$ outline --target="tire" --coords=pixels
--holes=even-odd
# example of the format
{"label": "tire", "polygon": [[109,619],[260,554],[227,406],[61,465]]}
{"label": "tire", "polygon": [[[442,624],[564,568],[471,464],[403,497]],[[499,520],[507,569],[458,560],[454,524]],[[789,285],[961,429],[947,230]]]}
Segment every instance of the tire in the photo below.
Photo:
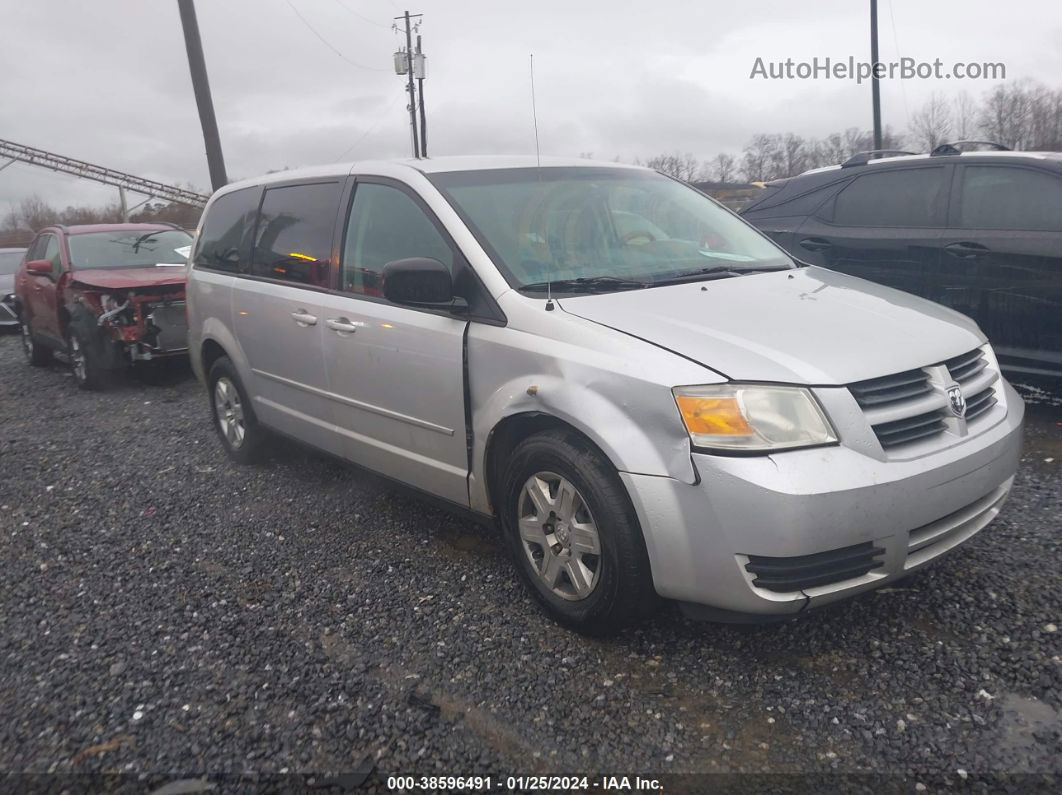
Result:
{"label": "tire", "polygon": [[252,464],[260,461],[264,458],[267,436],[265,429],[258,423],[245,390],[233,364],[227,357],[222,356],[211,366],[207,378],[213,425],[226,452],[235,461],[242,464]]}
{"label": "tire", "polygon": [[79,389],[93,391],[105,389],[112,382],[113,370],[106,369],[100,352],[100,341],[86,334],[81,328],[72,324],[67,333],[68,354],[71,370]]}
{"label": "tire", "polygon": [[20,323],[20,332],[23,350],[29,365],[37,367],[45,367],[53,360],[52,350],[36,341],[33,335],[32,330],[26,318],[21,318]]}
{"label": "tire", "polygon": [[569,628],[590,635],[607,635],[652,613],[658,603],[642,532],[626,490],[614,469],[600,453],[575,433],[556,430],[535,434],[519,444],[511,456],[502,479],[501,521],[518,573],[534,597],[550,616]]}

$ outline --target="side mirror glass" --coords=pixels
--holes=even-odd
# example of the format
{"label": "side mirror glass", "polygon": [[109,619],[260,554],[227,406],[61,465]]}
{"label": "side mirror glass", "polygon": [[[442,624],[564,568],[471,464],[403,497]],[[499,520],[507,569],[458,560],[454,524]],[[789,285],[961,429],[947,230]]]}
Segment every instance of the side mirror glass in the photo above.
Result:
{"label": "side mirror glass", "polygon": [[458,303],[455,299],[451,274],[442,262],[429,258],[411,258],[389,262],[382,269],[382,290],[385,298],[393,303],[417,307],[455,309]]}

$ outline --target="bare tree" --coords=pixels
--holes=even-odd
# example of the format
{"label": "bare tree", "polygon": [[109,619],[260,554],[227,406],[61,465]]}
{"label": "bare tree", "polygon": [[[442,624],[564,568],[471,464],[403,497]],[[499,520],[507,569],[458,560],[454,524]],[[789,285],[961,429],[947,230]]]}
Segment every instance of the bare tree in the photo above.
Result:
{"label": "bare tree", "polygon": [[711,162],[711,166],[709,170],[711,178],[715,181],[722,184],[730,183],[735,181],[737,170],[737,163],[735,158],[731,155],[727,153],[719,153]]}
{"label": "bare tree", "polygon": [[913,116],[911,122],[911,134],[915,145],[927,151],[931,151],[940,144],[946,142],[951,136],[953,123],[951,109],[947,100],[943,95],[934,93]]}
{"label": "bare tree", "polygon": [[680,180],[691,182],[698,180],[703,175],[703,169],[699,161],[690,153],[682,154],[675,153],[658,155],[647,160],[646,166],[654,169]]}
{"label": "bare tree", "polygon": [[968,140],[976,134],[976,129],[978,110],[976,101],[965,91],[961,91],[952,101],[952,110],[953,130],[956,140]]}

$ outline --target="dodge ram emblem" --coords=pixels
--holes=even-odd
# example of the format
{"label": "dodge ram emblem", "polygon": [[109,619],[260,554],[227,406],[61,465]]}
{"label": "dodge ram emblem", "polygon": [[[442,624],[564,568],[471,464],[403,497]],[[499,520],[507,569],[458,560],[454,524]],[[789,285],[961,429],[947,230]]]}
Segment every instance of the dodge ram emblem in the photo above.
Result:
{"label": "dodge ram emblem", "polygon": [[959,386],[952,386],[947,391],[950,409],[955,416],[961,418],[965,416],[967,405],[961,390]]}

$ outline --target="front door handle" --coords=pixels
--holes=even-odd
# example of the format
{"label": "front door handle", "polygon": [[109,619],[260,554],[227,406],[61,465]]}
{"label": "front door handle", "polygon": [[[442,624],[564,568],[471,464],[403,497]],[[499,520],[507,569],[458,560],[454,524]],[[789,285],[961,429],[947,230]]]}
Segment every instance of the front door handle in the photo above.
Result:
{"label": "front door handle", "polygon": [[987,247],[977,243],[969,242],[963,242],[958,242],[947,245],[945,249],[949,255],[963,259],[973,259],[982,257],[991,252]]}
{"label": "front door handle", "polygon": [[800,241],[799,245],[803,248],[809,251],[818,252],[824,251],[832,247],[832,243],[827,240],[820,238],[807,238]]}
{"label": "front door handle", "polygon": [[327,327],[337,332],[341,335],[353,334],[357,331],[358,325],[344,317],[339,318],[330,318],[326,320]]}
{"label": "front door handle", "polygon": [[313,326],[317,324],[318,318],[313,315],[308,313],[300,309],[290,314],[297,324],[303,327]]}

